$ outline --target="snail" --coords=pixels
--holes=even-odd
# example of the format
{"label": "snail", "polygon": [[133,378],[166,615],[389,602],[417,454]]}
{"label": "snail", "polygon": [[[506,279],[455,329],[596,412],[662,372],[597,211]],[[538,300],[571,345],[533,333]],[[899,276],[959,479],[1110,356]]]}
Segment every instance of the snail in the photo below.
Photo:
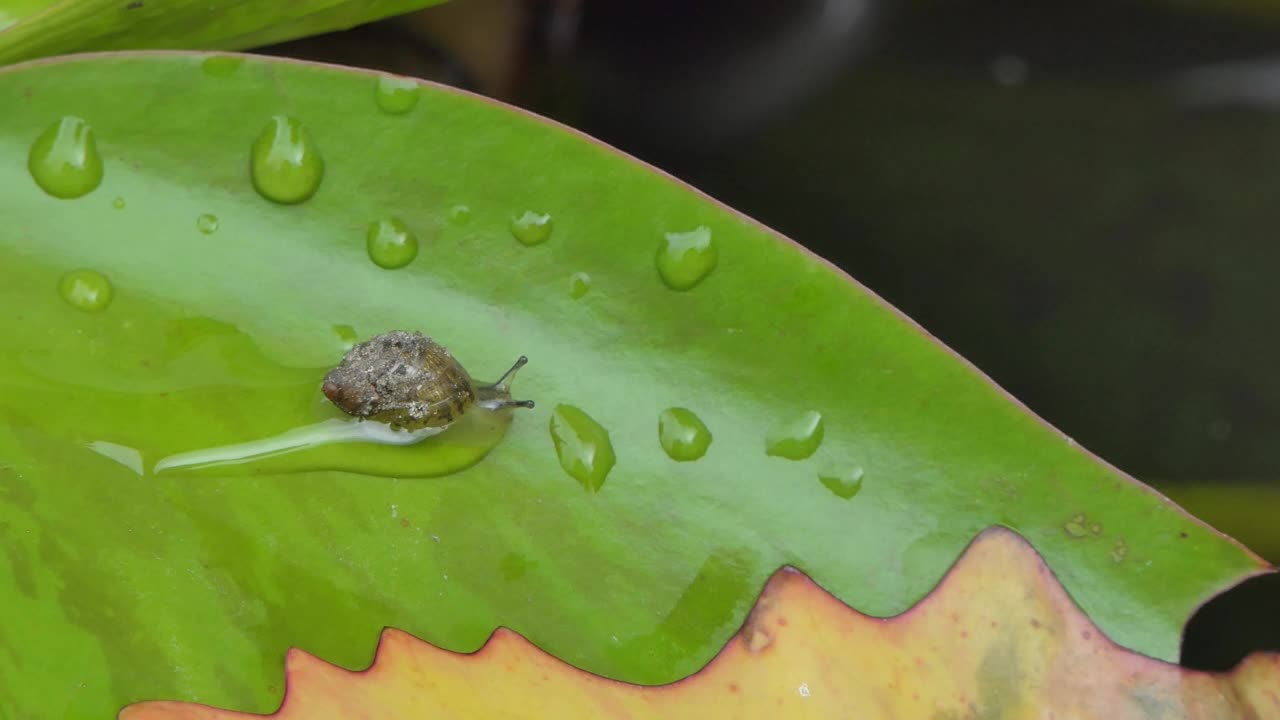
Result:
{"label": "snail", "polygon": [[416,433],[430,428],[440,432],[455,422],[473,406],[494,410],[509,408],[534,408],[534,401],[511,399],[510,384],[516,372],[528,362],[522,355],[499,380],[490,384],[478,384],[445,347],[419,332],[392,331],[352,346],[339,365],[325,376],[321,392],[336,406],[350,416],[387,423],[393,430],[405,430]]}

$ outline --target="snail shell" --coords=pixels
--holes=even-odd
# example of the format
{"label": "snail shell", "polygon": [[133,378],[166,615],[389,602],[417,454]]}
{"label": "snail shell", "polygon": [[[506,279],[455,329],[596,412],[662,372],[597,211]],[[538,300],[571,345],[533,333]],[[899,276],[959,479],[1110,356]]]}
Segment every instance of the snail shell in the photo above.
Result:
{"label": "snail shell", "polygon": [[478,405],[494,410],[512,407],[533,408],[533,401],[512,401],[509,385],[516,371],[528,361],[522,356],[499,381],[491,384],[478,384],[446,348],[419,332],[392,331],[372,338],[351,348],[338,366],[327,374],[322,385],[322,393],[342,411],[355,417],[387,423],[394,429],[418,430],[424,428],[445,428],[456,421],[473,406]]}

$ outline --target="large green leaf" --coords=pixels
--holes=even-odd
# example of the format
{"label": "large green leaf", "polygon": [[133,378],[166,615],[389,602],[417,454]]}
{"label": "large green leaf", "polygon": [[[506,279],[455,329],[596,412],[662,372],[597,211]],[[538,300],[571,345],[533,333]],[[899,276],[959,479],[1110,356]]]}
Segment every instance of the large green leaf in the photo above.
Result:
{"label": "large green leaf", "polygon": [[349,27],[440,3],[444,0],[218,0],[22,0],[0,0],[0,63],[65,53],[98,50],[169,48],[224,49],[236,50],[261,46]]}
{"label": "large green leaf", "polygon": [[[407,113],[380,111],[374,74],[256,58],[167,53],[85,56],[14,67],[0,73],[0,378],[0,705],[43,716],[108,714],[123,702],[165,697],[268,712],[281,696],[281,655],[291,645],[352,668],[367,665],[380,627],[391,625],[453,650],[476,649],[498,623],[515,629],[549,652],[589,670],[638,682],[668,682],[695,670],[725,644],[774,568],[791,562],[859,611],[888,616],[922,598],[980,529],[1001,523],[1028,537],[1090,617],[1117,642],[1164,659],[1175,657],[1181,623],[1209,595],[1263,567],[1258,558],[1074,445],[860,285],[772,232],[659,173],[569,130],[474,96],[427,85]],[[267,438],[327,417],[317,386],[350,340],[393,329],[424,330],[449,347],[478,378],[496,378],[519,353],[530,357],[514,388],[539,406],[503,418],[482,414],[415,449],[342,444],[204,471],[155,471],[157,461],[173,454]],[[323,181],[311,199],[278,205],[254,192],[249,150],[278,114],[295,118],[323,157]],[[29,175],[30,157],[86,137],[69,115],[87,122],[102,160],[102,184],[76,200],[51,197]],[[617,463],[597,488],[567,475],[554,449],[592,439],[572,436],[580,415],[576,407],[607,430]],[[697,246],[710,235],[718,260],[703,281],[681,292],[664,285],[654,258],[667,243]],[[661,448],[658,418],[670,407],[688,408],[714,437],[702,459],[676,463]],[[422,250],[408,267],[385,271],[366,256],[369,225],[394,215],[417,235]],[[823,414],[824,442],[804,461],[766,453],[766,438],[813,410]],[[550,238],[531,247],[515,239],[511,219],[528,213],[552,215]],[[88,268],[111,280],[112,301],[94,313],[92,288],[68,274]],[[61,167],[34,163],[50,188],[75,188]]]}

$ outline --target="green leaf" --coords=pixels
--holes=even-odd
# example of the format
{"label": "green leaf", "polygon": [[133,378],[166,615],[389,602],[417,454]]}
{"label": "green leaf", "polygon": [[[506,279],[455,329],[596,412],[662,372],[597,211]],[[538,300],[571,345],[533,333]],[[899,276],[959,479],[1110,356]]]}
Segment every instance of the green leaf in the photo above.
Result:
{"label": "green leaf", "polygon": [[444,0],[220,0],[212,3],[207,0],[0,0],[0,64],[65,53],[106,50],[183,48],[236,50],[259,47],[297,38],[343,29],[437,4]]}
{"label": "green leaf", "polygon": [[[1209,595],[1264,568],[1255,556],[1072,444],[859,284],[776,234],[664,175],[577,133],[490,101],[433,85],[403,114],[379,111],[376,74],[278,60],[171,53],[64,58],[0,71],[0,389],[0,602],[0,704],[42,716],[107,716],[125,702],[162,697],[267,713],[282,696],[281,655],[292,645],[352,669],[368,666],[379,629],[391,625],[450,650],[473,651],[501,623],[550,653],[590,671],[643,683],[671,682],[700,668],[738,628],[767,577],[782,564],[796,564],[841,600],[870,615],[894,615],[924,596],[982,528],[1005,524],[1032,542],[1080,606],[1117,642],[1165,660],[1176,655],[1181,622]],[[332,418],[318,386],[352,341],[394,329],[421,330],[448,347],[476,378],[494,380],[521,354],[530,358],[513,387],[535,410],[466,413],[462,425],[413,447],[329,444],[201,470],[211,447],[263,453]],[[300,204],[274,204],[253,190],[250,148],[279,115],[294,119],[324,167],[318,189]],[[27,174],[31,144],[67,115],[85,120],[102,161],[102,184],[74,200],[51,197]],[[707,273],[686,290],[667,286],[656,262],[672,235],[702,229],[716,250],[712,266],[700,239],[693,261]],[[679,462],[663,451],[658,418],[672,406],[689,410],[714,438],[700,459]],[[386,270],[368,258],[368,228],[392,217],[415,235],[418,254],[405,266]],[[767,455],[768,438],[814,412],[821,415],[820,445],[783,456]],[[559,406],[575,408],[561,446],[592,458],[558,458],[551,421]],[[819,479],[857,469],[862,485],[846,500]],[[526,245],[529,216],[549,215],[547,237]],[[598,483],[586,461],[613,460]],[[575,273],[589,275],[589,293],[572,290]],[[582,467],[587,487],[565,471]]]}

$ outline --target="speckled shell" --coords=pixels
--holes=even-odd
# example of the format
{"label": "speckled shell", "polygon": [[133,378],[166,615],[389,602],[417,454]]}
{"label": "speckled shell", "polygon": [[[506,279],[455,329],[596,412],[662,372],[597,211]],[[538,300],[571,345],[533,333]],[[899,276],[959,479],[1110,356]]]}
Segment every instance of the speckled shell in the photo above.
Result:
{"label": "speckled shell", "polygon": [[393,331],[356,345],[347,354],[340,365],[326,374],[322,391],[335,405],[350,415],[385,422],[393,427],[415,430],[427,427],[445,427],[457,420],[476,400],[475,384],[470,376],[446,348],[419,333]]}

